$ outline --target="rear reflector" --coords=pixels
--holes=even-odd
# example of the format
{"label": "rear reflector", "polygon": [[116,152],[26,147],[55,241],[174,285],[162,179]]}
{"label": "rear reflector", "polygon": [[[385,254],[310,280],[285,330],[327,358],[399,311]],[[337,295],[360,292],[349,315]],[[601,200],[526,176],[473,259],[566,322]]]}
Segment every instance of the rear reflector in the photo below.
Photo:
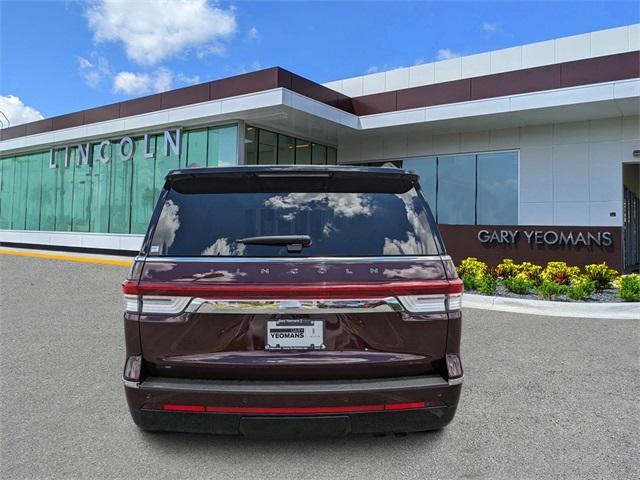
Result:
{"label": "rear reflector", "polygon": [[205,412],[205,407],[197,405],[189,405],[167,404],[163,404],[163,409],[169,411],[193,412]]}
{"label": "rear reflector", "polygon": [[[406,403],[348,406],[329,406],[307,407],[244,407],[222,406],[185,405],[177,404],[162,404],[161,408],[166,411],[190,412],[201,413],[205,412],[212,413],[242,414],[261,415],[305,415],[339,413],[360,413],[390,411],[407,410],[423,408],[427,406],[425,402],[410,402]],[[158,405],[150,404],[142,408],[157,408]]]}

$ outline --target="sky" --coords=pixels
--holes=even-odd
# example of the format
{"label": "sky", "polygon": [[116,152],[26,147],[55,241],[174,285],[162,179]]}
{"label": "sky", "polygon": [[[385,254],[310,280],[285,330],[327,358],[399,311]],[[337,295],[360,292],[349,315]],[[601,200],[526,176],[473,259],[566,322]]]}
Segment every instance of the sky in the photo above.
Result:
{"label": "sky", "polygon": [[273,66],[280,66],[319,83],[381,71],[640,22],[640,8],[637,1],[500,1],[496,2],[360,1],[236,1],[192,0],[52,0],[48,1],[0,0],[0,109],[13,125]]}

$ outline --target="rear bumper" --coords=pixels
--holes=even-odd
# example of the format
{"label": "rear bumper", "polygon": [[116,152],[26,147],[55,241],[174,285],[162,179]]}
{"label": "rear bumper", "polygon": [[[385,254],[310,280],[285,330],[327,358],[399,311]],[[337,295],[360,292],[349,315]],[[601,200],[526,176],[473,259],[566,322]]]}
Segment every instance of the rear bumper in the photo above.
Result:
{"label": "rear bumper", "polygon": [[[438,375],[380,379],[317,381],[241,381],[177,379],[152,377],[138,385],[126,385],[125,389],[133,420],[142,428],[148,430],[208,433],[270,438],[277,437],[339,436],[351,433],[388,433],[422,431],[442,428],[453,419],[461,390],[460,381],[453,385]],[[192,406],[202,410],[197,412],[166,411],[166,405]],[[381,410],[352,413],[363,406]],[[293,413],[263,413],[274,408]],[[384,407],[409,405],[398,410]],[[309,414],[310,408],[320,413]]]}

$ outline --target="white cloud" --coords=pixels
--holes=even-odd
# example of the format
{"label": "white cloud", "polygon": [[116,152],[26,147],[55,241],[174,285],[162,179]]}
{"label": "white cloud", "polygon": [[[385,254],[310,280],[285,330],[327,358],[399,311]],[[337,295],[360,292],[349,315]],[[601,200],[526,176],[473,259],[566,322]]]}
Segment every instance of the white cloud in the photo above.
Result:
{"label": "white cloud", "polygon": [[422,58],[417,58],[414,63],[414,67],[415,66],[421,65],[425,63],[425,60]]}
{"label": "white cloud", "polygon": [[173,87],[174,82],[183,85],[192,85],[200,82],[200,77],[196,75],[190,77],[182,73],[175,74],[169,69],[165,67],[161,67],[150,73],[138,73],[126,71],[119,72],[113,77],[113,93],[123,93],[129,95],[139,95],[154,92],[163,92],[169,90]]}
{"label": "white cloud", "polygon": [[260,37],[260,33],[258,29],[254,26],[255,27],[251,27],[248,32],[248,36],[251,40],[252,39],[258,40]]}
{"label": "white cloud", "polygon": [[487,32],[491,32],[492,33],[497,31],[498,29],[497,23],[483,22],[482,25],[483,30]]}
{"label": "white cloud", "polygon": [[180,83],[186,85],[192,85],[200,83],[200,79],[199,75],[189,76],[188,76],[184,74],[180,73],[176,75],[176,80]]}
{"label": "white cloud", "polygon": [[370,66],[367,70],[367,74],[371,74],[376,73],[379,71],[379,67],[374,65],[375,66]]}
{"label": "white cloud", "polygon": [[444,60],[459,57],[460,53],[452,51],[451,49],[446,48],[444,49],[439,49],[437,52],[436,56],[437,60]]}
{"label": "white cloud", "polygon": [[91,54],[92,61],[84,57],[78,56],[77,61],[79,67],[80,73],[86,84],[93,88],[97,87],[104,77],[110,76],[111,72],[108,61],[104,57],[98,56],[94,53]]}
{"label": "white cloud", "polygon": [[142,65],[153,65],[169,57],[193,48],[210,53],[221,53],[220,41],[231,37],[236,31],[237,27],[234,8],[220,8],[216,3],[206,0],[138,0],[134,2],[126,0],[94,0],[89,5],[85,13],[90,28],[96,42],[122,42],[128,58]]}
{"label": "white cloud", "polygon": [[[43,119],[43,115],[38,111],[32,107],[25,105],[19,97],[12,95],[0,96],[0,118],[0,124],[3,128],[9,126],[13,126],[38,120]],[[7,118],[10,124],[7,126]]]}

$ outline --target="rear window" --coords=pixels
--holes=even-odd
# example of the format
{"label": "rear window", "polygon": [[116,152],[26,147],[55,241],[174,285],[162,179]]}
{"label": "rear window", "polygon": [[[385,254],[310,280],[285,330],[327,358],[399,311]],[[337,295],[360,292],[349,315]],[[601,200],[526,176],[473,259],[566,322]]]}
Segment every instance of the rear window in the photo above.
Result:
{"label": "rear window", "polygon": [[[422,195],[413,187],[403,192],[392,191],[348,191],[348,185],[337,185],[333,192],[330,185],[323,184],[321,190],[304,185],[304,191],[291,191],[297,182],[290,178],[289,191],[265,191],[264,185],[257,191],[230,191],[219,193],[219,183],[213,192],[202,184],[197,187],[170,189],[164,199],[149,249],[148,255],[172,256],[293,257],[435,255],[439,253],[438,237],[434,235],[432,215]],[[312,243],[298,252],[290,252],[286,245],[269,245],[241,243],[236,240],[250,237],[269,237],[282,235],[309,236]]]}

